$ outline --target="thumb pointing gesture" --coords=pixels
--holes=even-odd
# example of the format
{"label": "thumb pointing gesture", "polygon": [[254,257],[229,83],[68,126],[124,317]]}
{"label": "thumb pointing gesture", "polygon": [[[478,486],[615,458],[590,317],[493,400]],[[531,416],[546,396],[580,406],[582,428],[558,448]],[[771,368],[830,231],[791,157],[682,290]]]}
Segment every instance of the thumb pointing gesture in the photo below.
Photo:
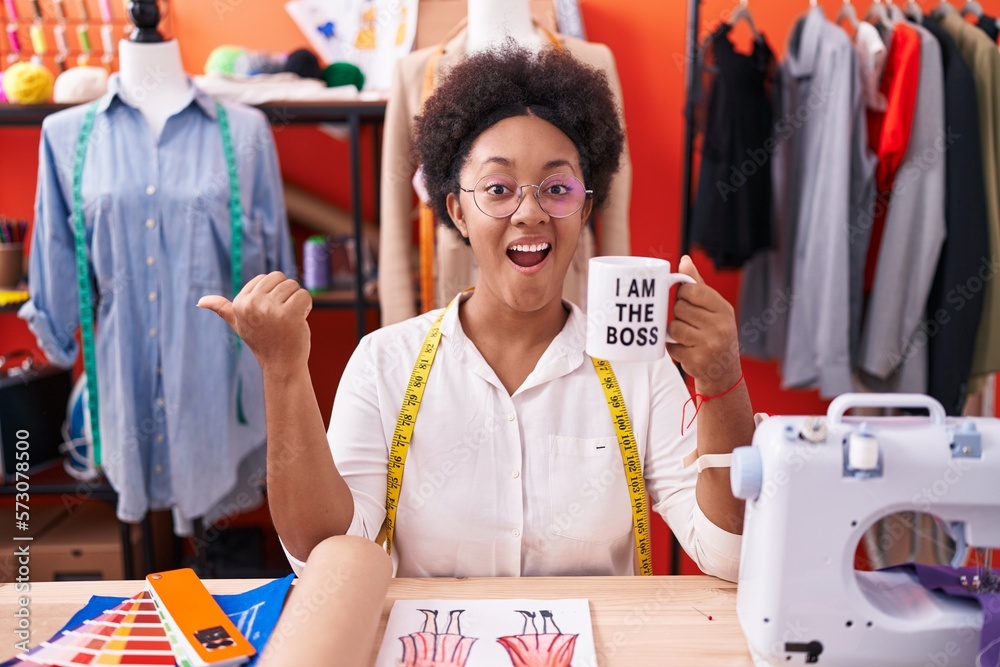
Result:
{"label": "thumb pointing gesture", "polygon": [[287,278],[283,273],[276,271],[251,278],[232,302],[220,295],[205,295],[197,302],[198,307],[213,311],[227,323],[253,353],[262,368],[271,367],[301,370],[307,368],[310,345],[310,333],[307,318],[312,306],[312,300],[308,292],[302,289],[295,280]]}
{"label": "thumb pointing gesture", "polygon": [[223,296],[215,295],[206,295],[199,300],[197,304],[198,307],[213,311],[219,315],[230,327],[236,330],[236,318],[232,303]]}

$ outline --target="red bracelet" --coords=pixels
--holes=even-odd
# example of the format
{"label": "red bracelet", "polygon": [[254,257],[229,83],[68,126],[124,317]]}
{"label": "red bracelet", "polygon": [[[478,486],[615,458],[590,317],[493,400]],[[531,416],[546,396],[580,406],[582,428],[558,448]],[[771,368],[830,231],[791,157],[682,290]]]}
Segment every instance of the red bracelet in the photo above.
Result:
{"label": "red bracelet", "polygon": [[[694,392],[693,396],[686,401],[682,409],[681,435],[683,436],[686,429],[691,427],[702,405],[706,402],[716,398],[722,397],[734,391],[744,380],[744,375],[741,370],[741,375],[737,382],[730,388],[722,392],[715,395],[706,395]],[[685,420],[687,408],[690,403],[694,403],[695,413],[685,427]]]}

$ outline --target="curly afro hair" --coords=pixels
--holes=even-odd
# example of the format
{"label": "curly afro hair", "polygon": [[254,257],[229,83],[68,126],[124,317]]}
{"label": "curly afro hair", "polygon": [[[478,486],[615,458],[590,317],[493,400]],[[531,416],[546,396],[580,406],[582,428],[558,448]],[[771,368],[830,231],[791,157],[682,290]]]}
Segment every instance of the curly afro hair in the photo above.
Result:
{"label": "curly afro hair", "polygon": [[435,216],[454,227],[446,206],[447,194],[459,192],[459,176],[475,140],[485,130],[507,117],[534,115],[552,124],[564,133],[576,147],[587,188],[593,190],[594,210],[599,209],[606,199],[611,179],[618,168],[624,140],[618,109],[604,72],[584,64],[562,50],[546,49],[537,54],[508,42],[502,49],[472,54],[453,68],[427,100],[420,115],[415,120],[414,158],[423,168],[423,177]]}

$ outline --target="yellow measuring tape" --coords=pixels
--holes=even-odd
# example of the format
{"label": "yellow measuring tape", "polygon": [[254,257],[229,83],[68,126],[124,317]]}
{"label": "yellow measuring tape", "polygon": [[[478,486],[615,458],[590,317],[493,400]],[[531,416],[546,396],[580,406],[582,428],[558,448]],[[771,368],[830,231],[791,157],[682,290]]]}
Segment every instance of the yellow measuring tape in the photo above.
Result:
{"label": "yellow measuring tape", "polygon": [[[441,337],[440,325],[447,311],[457,304],[462,294],[458,294],[435,320],[424,341],[410,377],[392,438],[388,464],[386,498],[386,518],[377,540],[385,545],[386,551],[390,554],[398,509],[405,462],[423,395]],[[593,359],[608,405],[619,443],[630,495],[637,557],[641,574],[652,575],[651,548],[646,494],[640,458],[632,426],[618,382],[608,361]]]}
{"label": "yellow measuring tape", "polygon": [[434,322],[425,339],[407,385],[396,426],[393,433],[388,464],[386,499],[386,518],[377,540],[380,544],[384,541],[387,553],[391,553],[391,549],[405,463],[417,416],[428,377],[440,342],[441,334],[440,326],[445,314],[457,301],[461,293],[441,313]]}
{"label": "yellow measuring tape", "polygon": [[626,408],[623,396],[612,368],[608,361],[594,358],[593,363],[601,382],[619,443],[630,495],[636,549],[641,575],[652,575],[651,547],[647,497],[641,465],[641,461],[630,418]]}

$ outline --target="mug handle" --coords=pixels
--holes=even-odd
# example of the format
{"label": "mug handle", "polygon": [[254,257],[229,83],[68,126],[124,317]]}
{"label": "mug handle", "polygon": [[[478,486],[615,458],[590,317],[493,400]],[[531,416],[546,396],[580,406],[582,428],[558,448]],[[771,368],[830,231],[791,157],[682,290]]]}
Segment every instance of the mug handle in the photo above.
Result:
{"label": "mug handle", "polygon": [[[681,273],[670,273],[667,277],[668,290],[676,284],[685,283],[696,283],[697,281],[689,275]],[[665,329],[664,334],[665,343],[677,344],[677,341],[667,334]]]}

